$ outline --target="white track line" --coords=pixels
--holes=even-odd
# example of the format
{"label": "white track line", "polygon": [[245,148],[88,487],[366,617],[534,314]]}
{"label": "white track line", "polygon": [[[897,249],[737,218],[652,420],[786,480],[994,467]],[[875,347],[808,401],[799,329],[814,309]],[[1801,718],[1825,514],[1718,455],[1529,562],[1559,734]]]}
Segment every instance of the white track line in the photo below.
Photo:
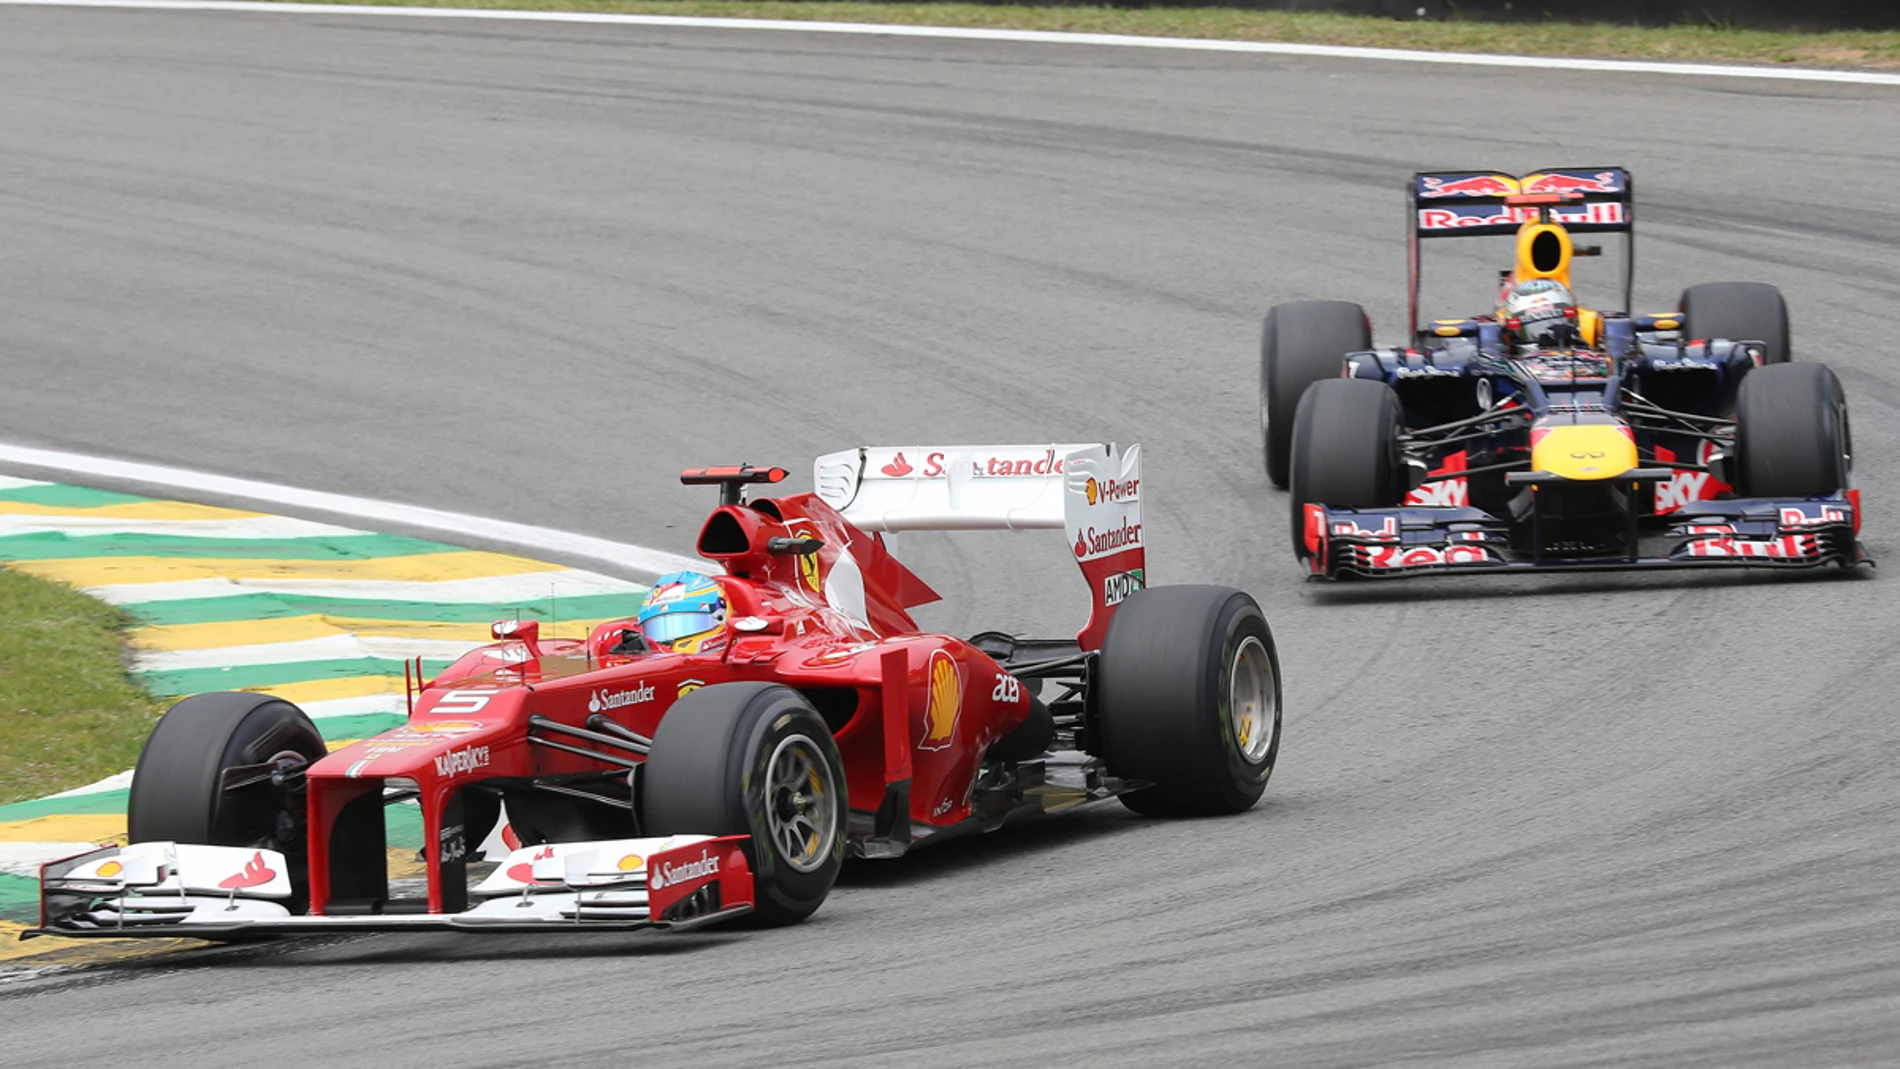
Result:
{"label": "white track line", "polygon": [[1867,71],[1418,51],[1395,49],[1065,32],[854,23],[567,12],[388,7],[295,3],[247,2],[240,0],[0,0],[0,6],[74,7],[423,18],[450,18],[889,36],[1279,55],[1471,66],[1825,82],[1900,86],[1900,74]]}
{"label": "white track line", "polygon": [[518,546],[530,550],[599,562],[654,577],[676,570],[717,571],[709,562],[603,539],[548,528],[378,500],[292,487],[171,467],[0,443],[0,462],[81,477],[100,477],[336,515]]}
{"label": "white track line", "polygon": [[[85,592],[108,603],[128,606],[170,601],[263,594],[318,597],[372,602],[389,601],[471,604],[482,603],[540,607],[554,601],[553,609],[558,612],[560,599],[605,594],[640,594],[647,588],[625,580],[576,569],[459,580],[409,581],[298,579],[207,579],[104,585],[83,588]],[[375,616],[375,605],[367,605],[363,615]]]}
{"label": "white track line", "polygon": [[310,639],[282,642],[182,650],[138,651],[133,654],[135,672],[155,672],[298,664],[315,661],[378,658],[395,660],[420,656],[432,660],[455,660],[481,643],[468,641],[342,633]]}
{"label": "white track line", "polygon": [[153,535],[203,539],[211,541],[249,541],[362,536],[370,532],[281,516],[259,516],[225,520],[147,520],[94,516],[51,514],[6,514],[6,502],[0,502],[0,538],[18,535],[59,534],[74,537],[140,535]]}

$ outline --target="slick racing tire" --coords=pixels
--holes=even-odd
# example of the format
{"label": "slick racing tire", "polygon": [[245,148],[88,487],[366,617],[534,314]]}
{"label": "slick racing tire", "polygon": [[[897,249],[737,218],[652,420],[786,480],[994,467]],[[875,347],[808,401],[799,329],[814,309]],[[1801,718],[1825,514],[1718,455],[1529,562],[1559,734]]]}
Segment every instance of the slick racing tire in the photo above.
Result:
{"label": "slick racing tire", "polygon": [[1342,301],[1304,301],[1279,304],[1268,312],[1263,331],[1259,404],[1265,468],[1274,487],[1287,488],[1295,411],[1306,389],[1315,382],[1341,376],[1344,354],[1371,349],[1369,322],[1361,305]]}
{"label": "slick racing tire", "polygon": [[222,788],[226,769],[275,764],[284,772],[298,772],[325,756],[327,749],[315,725],[296,705],[267,695],[245,692],[219,692],[188,697],[174,705],[155,725],[137,760],[128,800],[128,838],[130,842],[161,841],[270,849],[284,853],[293,889],[291,912],[301,912],[307,901],[308,849],[305,837],[305,796],[300,775],[281,787],[264,780],[227,791]]}
{"label": "slick racing tire", "polygon": [[1799,498],[1834,494],[1847,488],[1851,461],[1851,437],[1844,394],[1833,371],[1821,364],[1785,364],[1754,369],[1742,380],[1737,403],[1736,444],[1737,489],[1739,496],[1761,498]]}
{"label": "slick racing tire", "polygon": [[1683,317],[1682,329],[1685,340],[1754,340],[1764,343],[1763,364],[1779,364],[1791,361],[1791,337],[1786,303],[1780,291],[1772,285],[1752,282],[1700,283],[1683,291],[1678,305]]}
{"label": "slick racing tire", "polygon": [[667,711],[658,728],[643,773],[643,826],[648,835],[702,834],[750,836],[744,850],[754,877],[755,911],[737,922],[738,926],[774,927],[801,922],[821,905],[837,877],[845,855],[848,805],[842,760],[823,718],[799,692],[781,685],[747,682],[712,685],[690,692]]}
{"label": "slick racing tire", "polygon": [[1168,586],[1139,591],[1117,608],[1104,641],[1094,682],[1099,753],[1113,776],[1151,784],[1120,797],[1129,810],[1152,816],[1206,816],[1239,813],[1251,807],[1261,796],[1274,767],[1280,742],[1282,693],[1277,652],[1268,624],[1254,599],[1240,590],[1215,586]]}
{"label": "slick racing tire", "polygon": [[1305,558],[1305,505],[1320,504],[1336,508],[1381,508],[1398,506],[1404,498],[1399,441],[1402,413],[1397,394],[1383,382],[1357,379],[1339,379],[1314,383],[1302,398],[1294,420],[1290,497],[1290,531],[1295,555]]}

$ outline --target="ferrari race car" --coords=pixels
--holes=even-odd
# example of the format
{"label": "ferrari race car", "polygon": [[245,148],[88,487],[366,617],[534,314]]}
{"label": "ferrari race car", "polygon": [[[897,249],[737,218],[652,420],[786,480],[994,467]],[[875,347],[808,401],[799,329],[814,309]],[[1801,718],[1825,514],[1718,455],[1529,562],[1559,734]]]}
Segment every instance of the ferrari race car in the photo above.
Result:
{"label": "ferrari race car", "polygon": [[[746,486],[780,482],[784,469],[716,468],[685,472],[683,483],[717,485],[721,498],[697,537],[708,570],[662,577],[637,616],[596,626],[585,641],[541,638],[536,621],[498,621],[494,638],[413,691],[405,725],[329,753],[312,722],[291,703],[255,692],[187,697],[157,722],[133,773],[127,846],[108,846],[43,867],[41,934],[105,937],[443,929],[471,931],[685,928],[736,920],[767,927],[800,921],[820,906],[847,856],[895,858],[918,844],[1112,796],[1144,815],[1192,815],[1242,812],[1260,798],[1280,747],[1281,687],[1275,643],[1257,603],[1239,590],[1208,586],[1146,587],[1139,447],[1061,445],[847,450],[815,462],[816,493],[746,500]],[[1088,623],[1073,640],[922,633],[907,611],[938,596],[892,555],[893,531],[1064,528],[1093,599]],[[427,879],[391,879],[385,815],[404,801],[420,806]]]}
{"label": "ferrari race car", "polygon": [[[1846,400],[1834,373],[1820,364],[1790,363],[1788,316],[1779,290],[1760,283],[1711,283],[1686,289],[1676,312],[1648,315],[1581,308],[1572,296],[1572,258],[1602,253],[1573,243],[1573,233],[1624,234],[1623,307],[1629,307],[1633,266],[1633,199],[1630,175],[1618,167],[1511,174],[1417,173],[1408,184],[1411,337],[1403,347],[1374,348],[1364,309],[1346,301],[1308,301],[1278,305],[1265,318],[1260,401],[1266,469],[1274,484],[1289,488],[1292,548],[1316,578],[1390,577],[1449,572],[1736,566],[1800,568],[1861,563],[1859,493],[1851,487],[1851,444]],[[1420,245],[1428,239],[1515,235],[1515,267],[1503,273],[1497,312],[1422,324],[1419,319]]]}

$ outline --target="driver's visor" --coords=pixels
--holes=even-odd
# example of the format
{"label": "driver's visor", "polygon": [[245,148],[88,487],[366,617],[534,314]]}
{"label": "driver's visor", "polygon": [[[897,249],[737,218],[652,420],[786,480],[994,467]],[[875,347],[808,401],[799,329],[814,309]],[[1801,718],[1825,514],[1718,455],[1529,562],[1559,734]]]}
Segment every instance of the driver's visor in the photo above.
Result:
{"label": "driver's visor", "polygon": [[678,611],[659,614],[642,621],[641,627],[648,640],[656,643],[669,644],[681,639],[715,630],[720,626],[717,615],[711,612],[691,610],[684,607]]}

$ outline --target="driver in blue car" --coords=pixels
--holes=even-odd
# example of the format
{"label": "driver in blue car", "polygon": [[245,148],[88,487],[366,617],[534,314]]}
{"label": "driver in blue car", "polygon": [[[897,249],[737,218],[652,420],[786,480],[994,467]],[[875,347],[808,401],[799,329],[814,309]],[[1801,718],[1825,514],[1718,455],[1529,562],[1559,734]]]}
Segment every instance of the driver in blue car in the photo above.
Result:
{"label": "driver in blue car", "polygon": [[1578,343],[1577,319],[1579,311],[1576,300],[1569,289],[1555,279],[1538,277],[1516,284],[1505,294],[1498,318],[1524,347],[1535,350],[1564,348]]}

